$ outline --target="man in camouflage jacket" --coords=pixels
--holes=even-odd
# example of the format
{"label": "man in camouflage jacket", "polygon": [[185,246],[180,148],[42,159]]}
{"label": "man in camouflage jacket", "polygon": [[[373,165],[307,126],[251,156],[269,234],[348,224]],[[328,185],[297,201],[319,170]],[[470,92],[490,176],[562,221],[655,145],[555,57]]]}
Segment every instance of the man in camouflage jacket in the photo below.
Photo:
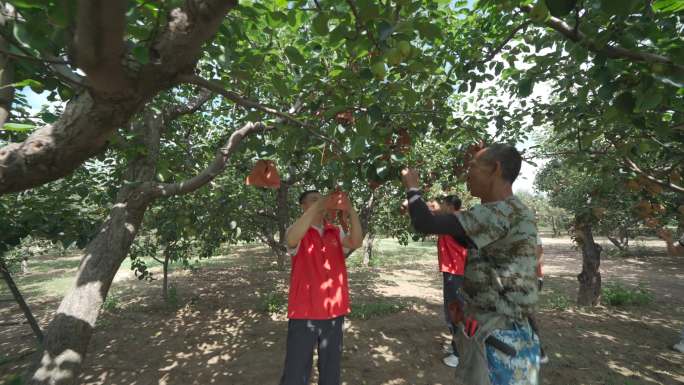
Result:
{"label": "man in camouflage jacket", "polygon": [[535,270],[536,266],[535,252],[537,232],[534,214],[512,192],[512,184],[520,172],[521,156],[511,145],[494,144],[478,152],[470,163],[467,178],[468,189],[472,195],[481,199],[481,204],[454,215],[433,214],[427,207],[420,194],[417,171],[410,169],[402,170],[402,180],[408,191],[409,210],[414,227],[419,232],[431,234],[447,234],[456,237],[465,237],[473,251],[469,256],[465,271],[464,289],[466,300],[466,314],[479,325],[476,331],[461,329],[460,338],[466,357],[471,357],[469,366],[464,360],[459,370],[465,372],[461,377],[470,383],[500,385],[537,385],[540,356],[539,339],[527,320],[534,311],[538,298]]}

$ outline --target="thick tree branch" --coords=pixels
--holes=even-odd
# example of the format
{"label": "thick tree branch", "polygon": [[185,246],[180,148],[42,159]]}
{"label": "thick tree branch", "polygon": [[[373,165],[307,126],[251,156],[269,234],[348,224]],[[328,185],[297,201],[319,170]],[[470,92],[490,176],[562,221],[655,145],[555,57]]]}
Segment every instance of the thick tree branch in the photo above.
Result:
{"label": "thick tree branch", "polygon": [[649,174],[643,170],[637,165],[628,157],[624,157],[624,162],[631,170],[644,177],[650,181],[670,190],[679,193],[684,193],[684,187],[675,184],[670,182],[658,179]]}
{"label": "thick tree branch", "polygon": [[487,56],[473,64],[476,66],[479,64],[484,64],[488,62],[493,59],[496,55],[500,53],[503,49],[516,35],[519,31],[525,28],[533,22],[529,20],[522,23],[518,26],[513,29],[510,32],[498,46],[491,48]]}
{"label": "thick tree branch", "polygon": [[39,62],[53,64],[61,64],[65,65],[69,64],[67,61],[60,59],[51,60],[43,58],[40,58],[28,55],[24,55],[11,52],[5,49],[0,49],[0,54],[17,59],[24,60],[34,61]]}
{"label": "thick tree branch", "polygon": [[247,99],[236,93],[225,89],[220,83],[208,80],[196,75],[184,75],[179,76],[179,81],[186,83],[194,84],[219,94],[239,105],[246,108],[252,108],[281,118],[300,127],[305,127],[306,123],[300,121],[287,113],[282,112],[270,107],[265,106],[257,102]]}
{"label": "thick tree branch", "polygon": [[87,159],[101,152],[115,129],[127,125],[133,115],[139,111],[143,105],[161,91],[176,86],[178,74],[191,72],[200,58],[204,44],[215,34],[228,11],[237,5],[236,0],[185,0],[185,7],[172,10],[164,30],[152,45],[156,58],[141,68],[136,77],[134,93],[125,97],[109,97],[99,94],[93,95],[89,89],[71,99],[57,122],[39,128],[22,143],[14,143],[0,148],[0,194],[24,190],[66,176]]}
{"label": "thick tree branch", "polygon": [[[625,59],[634,62],[661,63],[669,65],[678,69],[684,72],[684,66],[676,63],[669,58],[664,56],[647,52],[641,52],[629,50],[621,47],[608,45],[603,46],[590,39],[580,31],[572,27],[560,19],[551,16],[545,23],[545,25],[555,30],[568,39],[582,45],[591,51],[614,59]],[[533,8],[530,4],[519,7],[523,12],[530,13]]]}
{"label": "thick tree branch", "polygon": [[123,65],[124,45],[124,38],[127,0],[79,0],[78,5],[75,42],[77,64],[87,75],[90,84],[95,90],[108,93],[128,92],[132,85],[131,81],[125,74]]}
{"label": "thick tree branch", "polygon": [[10,34],[1,29],[0,30],[0,34],[5,40],[24,53],[24,55],[21,55],[24,60],[30,60],[38,62],[43,65],[45,69],[50,71],[63,81],[79,88],[85,88],[84,78],[79,75],[70,69],[66,64],[61,64],[65,61],[45,53],[41,53],[45,58],[34,57],[32,52],[27,49],[21,44]]}
{"label": "thick tree branch", "polygon": [[[29,60],[37,60],[47,69],[66,82],[72,85],[80,88],[84,87],[83,78],[70,69],[65,61],[50,54],[45,52],[39,52],[44,58],[36,58],[32,52],[21,43],[15,39],[14,35],[8,32],[12,29],[0,29],[0,35],[3,36],[7,43],[11,44],[24,53],[22,59]],[[13,6],[3,2],[4,6],[0,7],[3,11],[0,17],[4,21],[8,18],[12,19],[15,23],[20,22],[25,22],[21,15],[17,13]],[[12,53],[7,50],[6,55],[10,56]]]}
{"label": "thick tree branch", "polygon": [[245,125],[233,133],[228,140],[224,147],[218,150],[213,162],[199,174],[187,180],[176,183],[162,184],[155,184],[150,186],[152,194],[159,196],[167,196],[188,194],[202,187],[212,180],[224,170],[230,157],[236,150],[238,146],[244,138],[258,131],[271,128],[260,122],[254,123],[250,122]]}
{"label": "thick tree branch", "polygon": [[79,75],[70,68],[67,64],[63,63],[59,63],[60,59],[47,53],[43,53],[44,58],[50,62],[48,66],[50,70],[63,80],[71,85],[81,89],[86,87],[85,78]]}
{"label": "thick tree branch", "polygon": [[177,104],[171,107],[165,111],[164,117],[165,121],[169,122],[183,115],[191,114],[197,111],[208,101],[213,97],[213,93],[205,88],[200,88],[196,96],[189,100],[187,104]]}
{"label": "thick tree branch", "polygon": [[[313,127],[305,122],[300,120],[288,113],[282,112],[254,101],[247,99],[236,93],[225,89],[224,86],[217,82],[208,80],[196,75],[191,75],[183,74],[178,77],[178,80],[185,83],[194,84],[217,93],[239,105],[246,108],[251,108],[276,116],[279,122],[286,122],[300,127],[305,129],[314,136],[331,144],[338,152],[343,153],[340,144],[336,141],[321,134],[315,131]],[[303,103],[299,99],[292,110],[296,111],[300,109]]]}

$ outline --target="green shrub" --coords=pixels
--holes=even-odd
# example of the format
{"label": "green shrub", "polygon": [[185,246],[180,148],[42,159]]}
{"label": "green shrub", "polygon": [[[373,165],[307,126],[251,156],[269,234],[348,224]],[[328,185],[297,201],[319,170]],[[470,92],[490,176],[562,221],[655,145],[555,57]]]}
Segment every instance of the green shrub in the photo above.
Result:
{"label": "green shrub", "polygon": [[20,385],[24,384],[24,382],[20,376],[16,374],[12,374],[4,380],[3,385]]}
{"label": "green shrub", "polygon": [[612,306],[643,305],[651,303],[654,298],[652,292],[640,284],[635,288],[631,288],[624,285],[620,282],[613,282],[606,285],[602,288],[602,295],[603,303]]}
{"label": "green shrub", "polygon": [[400,303],[380,302],[373,302],[375,303],[356,304],[352,304],[351,309],[351,313],[349,314],[349,318],[361,319],[366,320],[374,317],[387,315],[399,312],[405,309],[405,305]]}
{"label": "green shrub", "polygon": [[262,304],[261,309],[269,314],[276,314],[284,311],[286,307],[287,302],[287,298],[280,292],[271,292],[262,298]]}
{"label": "green shrub", "polygon": [[558,310],[562,311],[567,309],[573,305],[573,302],[564,294],[556,291],[552,291],[545,299],[542,304],[542,307],[548,308],[554,310]]}
{"label": "green shrub", "polygon": [[110,312],[116,311],[119,307],[120,303],[119,304],[119,299],[114,293],[110,293],[106,298],[102,305],[102,309],[105,311]]}

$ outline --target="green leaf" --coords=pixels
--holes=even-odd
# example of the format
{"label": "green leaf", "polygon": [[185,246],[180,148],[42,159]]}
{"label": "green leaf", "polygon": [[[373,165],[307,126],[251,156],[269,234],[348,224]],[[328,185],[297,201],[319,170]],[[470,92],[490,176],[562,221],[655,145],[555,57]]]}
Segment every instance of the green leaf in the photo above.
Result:
{"label": "green leaf", "polygon": [[637,95],[636,106],[639,111],[645,111],[653,109],[659,105],[663,100],[663,96],[662,92],[656,87],[652,87],[646,92],[642,92]]}
{"label": "green leaf", "polygon": [[306,64],[306,61],[298,49],[292,46],[289,46],[285,48],[285,53],[290,61],[295,64],[300,65],[302,66]]}
{"label": "green leaf", "polygon": [[614,88],[612,84],[601,86],[597,91],[598,96],[604,100],[608,101],[608,100],[612,99],[614,91]]}
{"label": "green leaf", "polygon": [[278,94],[282,97],[286,97],[290,95],[290,90],[283,79],[279,77],[274,77],[271,81]]}
{"label": "green leaf", "polygon": [[329,41],[333,48],[337,47],[338,44],[342,42],[342,40],[346,37],[349,32],[348,26],[344,24],[340,24],[330,32],[329,37]]}
{"label": "green leaf", "polygon": [[35,125],[16,123],[6,123],[2,128],[2,130],[7,131],[18,132],[23,133],[32,131],[36,126]]}
{"label": "green leaf", "polygon": [[363,115],[356,120],[356,127],[358,135],[365,138],[366,137],[370,135],[372,128],[369,121],[369,116],[367,115]]}
{"label": "green leaf", "polygon": [[599,131],[595,131],[590,133],[584,134],[581,138],[581,143],[584,148],[590,148],[595,139],[596,139],[600,136],[601,132]]}
{"label": "green leaf", "polygon": [[40,114],[41,119],[46,123],[50,124],[53,123],[58,120],[59,117],[56,115],[50,112],[47,111]]}
{"label": "green leaf", "polygon": [[13,30],[14,37],[21,43],[26,46],[30,46],[30,40],[31,40],[28,32],[24,24],[20,23],[16,22],[18,23],[14,23]]}
{"label": "green leaf", "polygon": [[573,10],[576,4],[576,0],[545,0],[547,8],[552,16],[559,18],[565,17],[567,15]]}
{"label": "green leaf", "polygon": [[630,92],[623,92],[615,98],[613,106],[623,113],[632,113],[635,107],[635,100],[633,96]]}
{"label": "green leaf", "polygon": [[360,157],[362,156],[364,152],[366,147],[365,138],[362,136],[356,136],[353,141],[352,144],[350,152],[348,154],[351,159],[355,159]]}
{"label": "green leaf", "polygon": [[362,22],[366,22],[373,19],[378,17],[380,14],[380,10],[377,4],[372,0],[358,0],[357,5],[359,16]]}
{"label": "green leaf", "polygon": [[626,16],[632,13],[637,5],[644,3],[640,0],[601,0],[601,10],[606,13],[611,15],[622,16]]}
{"label": "green leaf", "polygon": [[529,96],[533,92],[534,86],[534,80],[529,78],[523,78],[519,81],[518,86],[518,92],[521,97],[525,97]]}
{"label": "green leaf", "polygon": [[320,13],[313,19],[312,23],[312,27],[314,32],[319,35],[324,35],[328,34],[329,31],[328,26],[328,18],[325,14],[321,13]]}
{"label": "green leaf", "polygon": [[400,154],[393,153],[390,157],[391,160],[396,163],[405,163],[406,161],[406,156],[402,154]]}
{"label": "green leaf", "polygon": [[386,165],[383,165],[376,167],[375,171],[376,171],[377,176],[382,180],[386,180],[389,175],[389,167]]}
{"label": "green leaf", "polygon": [[424,22],[422,23],[416,23],[416,28],[424,38],[429,39],[434,39],[441,36],[442,33],[440,28],[436,25],[428,22]]}
{"label": "green leaf", "polygon": [[11,87],[17,88],[30,87],[34,92],[39,93],[36,89],[40,88],[44,88],[44,87],[43,83],[33,79],[24,79],[22,81],[10,84],[0,87],[0,89]]}
{"label": "green leaf", "polygon": [[379,39],[380,41],[384,41],[388,39],[390,37],[394,30],[394,26],[390,24],[385,21],[383,21],[382,23],[381,21],[379,28],[380,32],[379,35]]}
{"label": "green leaf", "polygon": [[538,0],[537,2],[531,11],[529,15],[532,20],[538,23],[541,23],[547,20],[549,16],[549,11],[545,0]]}
{"label": "green leaf", "polygon": [[141,64],[145,64],[149,63],[149,59],[150,57],[148,48],[143,46],[137,46],[132,49],[132,53],[136,60],[140,62]]}
{"label": "green leaf", "polygon": [[66,101],[72,98],[73,96],[73,92],[70,88],[66,87],[60,87],[58,90],[60,97],[63,101]]}
{"label": "green leaf", "polygon": [[29,8],[40,9],[45,9],[47,6],[46,2],[41,0],[11,0],[8,2],[18,8],[31,9]]}
{"label": "green leaf", "polygon": [[678,12],[684,10],[684,0],[656,0],[652,6],[655,11],[660,12]]}

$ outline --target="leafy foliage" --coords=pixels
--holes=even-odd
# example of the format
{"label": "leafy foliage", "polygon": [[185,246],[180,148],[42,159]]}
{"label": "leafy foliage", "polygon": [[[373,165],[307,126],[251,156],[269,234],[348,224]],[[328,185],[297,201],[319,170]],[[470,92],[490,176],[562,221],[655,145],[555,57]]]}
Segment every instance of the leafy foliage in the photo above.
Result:
{"label": "leafy foliage", "polygon": [[611,306],[642,305],[646,305],[652,302],[654,298],[653,293],[642,285],[635,288],[628,287],[619,282],[613,282],[604,286],[602,292],[602,298],[605,303]]}

